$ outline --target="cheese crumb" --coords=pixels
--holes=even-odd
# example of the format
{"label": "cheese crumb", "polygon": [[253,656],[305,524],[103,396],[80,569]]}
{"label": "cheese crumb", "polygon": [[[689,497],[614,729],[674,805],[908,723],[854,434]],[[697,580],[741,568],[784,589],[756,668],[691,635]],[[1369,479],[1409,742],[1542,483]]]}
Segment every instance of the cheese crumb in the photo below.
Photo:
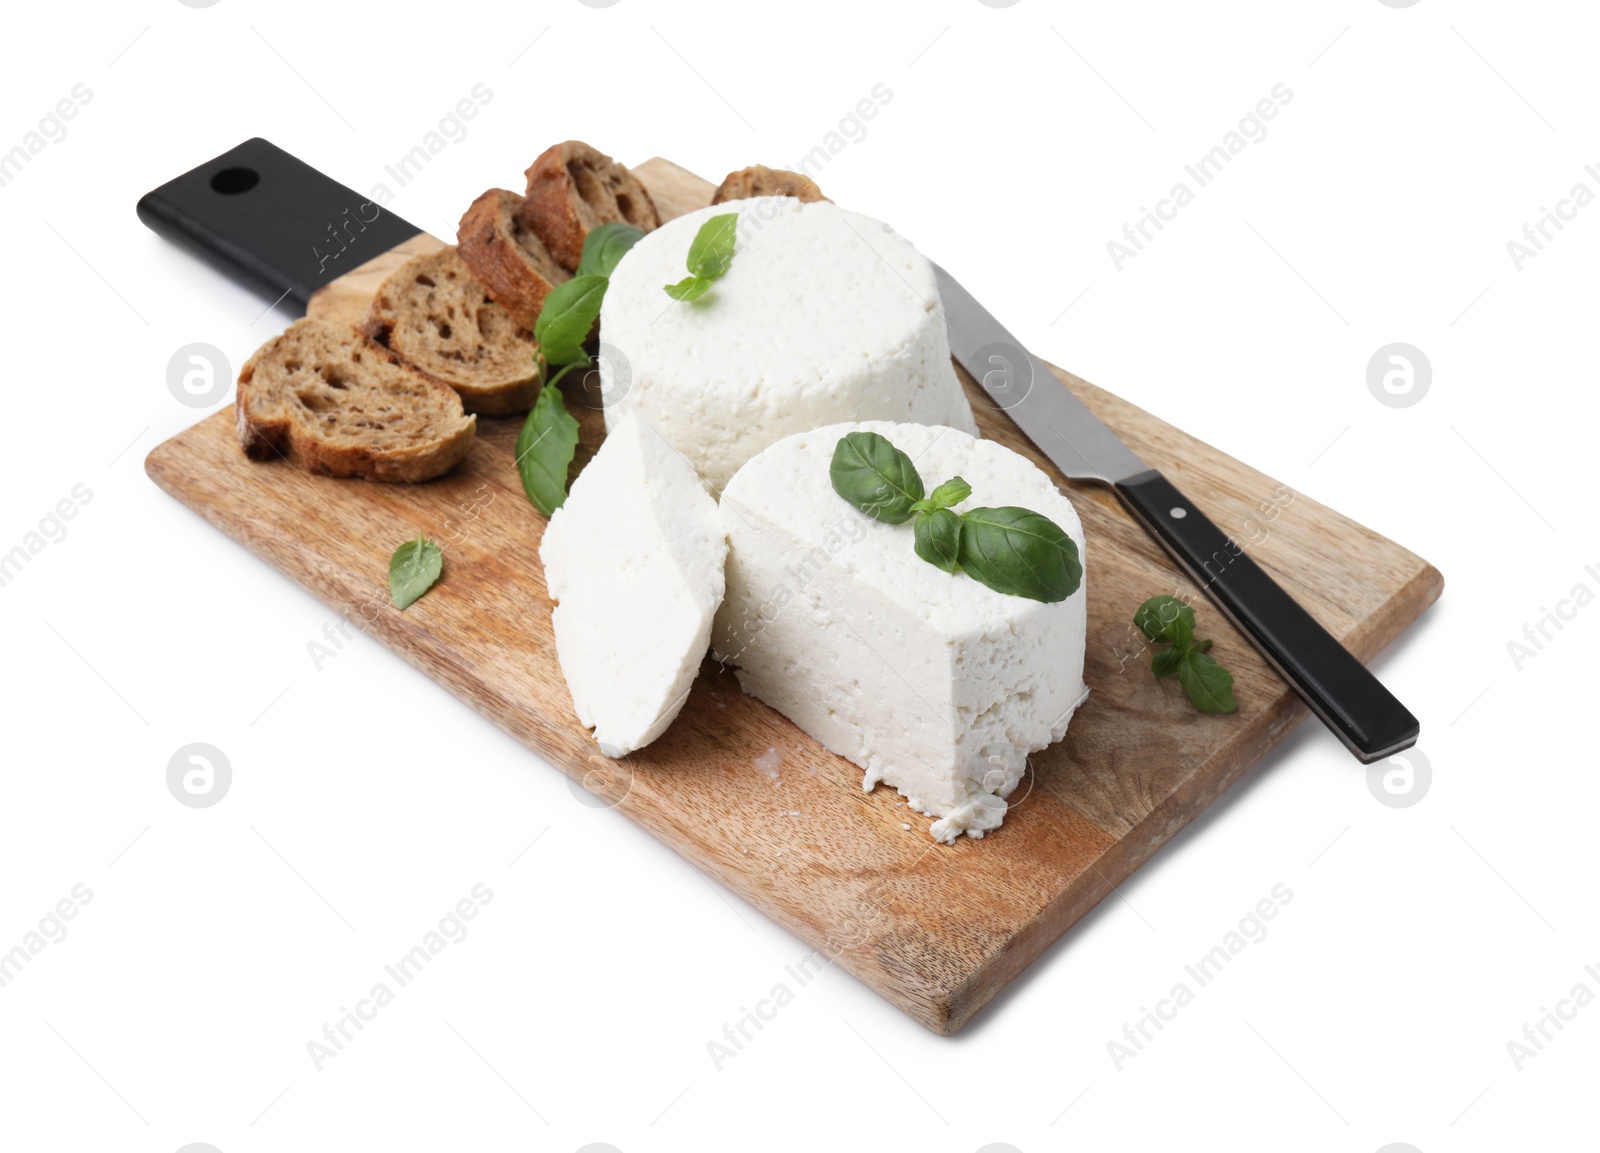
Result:
{"label": "cheese crumb", "polygon": [[755,758],[752,763],[774,781],[778,780],[781,761],[781,756],[774,747],[769,749],[764,753]]}

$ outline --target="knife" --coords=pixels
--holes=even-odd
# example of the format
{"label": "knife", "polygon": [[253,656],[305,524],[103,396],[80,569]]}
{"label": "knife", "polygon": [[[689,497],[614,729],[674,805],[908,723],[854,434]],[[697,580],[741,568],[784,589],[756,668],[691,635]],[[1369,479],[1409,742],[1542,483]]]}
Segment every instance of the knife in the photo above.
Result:
{"label": "knife", "polygon": [[1361,762],[1370,764],[1414,745],[1419,735],[1419,722],[1383,684],[1174,485],[1132,451],[941,266],[934,265],[938,288],[944,306],[952,354],[1028,437],[1069,479],[1108,484],[1133,515],[1229,618]]}

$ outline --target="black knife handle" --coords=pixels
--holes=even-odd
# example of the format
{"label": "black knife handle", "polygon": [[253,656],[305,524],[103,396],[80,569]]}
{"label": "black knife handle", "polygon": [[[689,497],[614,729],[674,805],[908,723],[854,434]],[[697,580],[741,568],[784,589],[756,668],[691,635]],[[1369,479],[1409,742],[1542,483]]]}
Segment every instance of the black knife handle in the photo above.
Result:
{"label": "black knife handle", "polygon": [[146,194],[137,204],[137,216],[156,233],[186,249],[273,302],[291,302],[303,313],[316,289],[420,233],[418,228],[261,138],[254,137]]}
{"label": "black knife handle", "polygon": [[1368,670],[1234,542],[1157,470],[1149,470],[1116,484],[1116,492],[1176,560],[1258,648],[1315,712],[1364,764],[1380,760],[1414,744],[1419,734],[1419,721]]}

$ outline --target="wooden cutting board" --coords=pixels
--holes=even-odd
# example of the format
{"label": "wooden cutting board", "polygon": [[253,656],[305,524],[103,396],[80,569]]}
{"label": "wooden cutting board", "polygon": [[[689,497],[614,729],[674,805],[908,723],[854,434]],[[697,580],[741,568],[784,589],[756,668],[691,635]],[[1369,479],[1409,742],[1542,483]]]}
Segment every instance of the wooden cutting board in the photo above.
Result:
{"label": "wooden cutting board", "polygon": [[[891,788],[861,792],[861,770],[824,749],[708,662],[677,721],[661,739],[622,763],[603,759],[573,717],[556,656],[538,548],[544,521],[522,494],[512,455],[519,419],[483,417],[469,458],[450,475],[418,487],[318,478],[283,463],[251,464],[234,439],[231,410],[218,412],[153,450],[145,468],[163,489],[318,596],[569,775],[926,1026],[949,1035],[1305,718],[1305,707],[1104,489],[1066,482],[964,376],[983,433],[1035,459],[1076,501],[1087,536],[1088,635],[1086,677],[1093,691],[1063,742],[1035,756],[1001,829],[983,839],[938,846]],[[1418,556],[1074,376],[1055,369],[1061,380],[1147,460],[1166,473],[1359,657],[1369,660],[1440,595],[1443,577]],[[1152,678],[1129,622],[1136,607],[1151,594],[1194,594],[1207,633],[1236,678],[1237,714],[1203,717],[1189,706],[1176,683]],[[388,605],[386,575],[390,550],[421,530],[446,548],[442,583],[403,614]],[[312,301],[311,314],[360,320],[377,285],[407,257],[440,244],[421,236],[328,285]],[[636,168],[666,219],[708,204],[714,186],[658,158]],[[582,420],[581,467],[603,439],[602,416],[579,385],[563,383],[569,406]]]}

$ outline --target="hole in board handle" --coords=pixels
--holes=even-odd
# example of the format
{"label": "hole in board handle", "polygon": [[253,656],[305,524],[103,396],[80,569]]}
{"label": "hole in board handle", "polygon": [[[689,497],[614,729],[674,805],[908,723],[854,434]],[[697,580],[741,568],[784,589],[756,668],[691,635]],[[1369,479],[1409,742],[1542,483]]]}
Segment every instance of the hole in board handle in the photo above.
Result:
{"label": "hole in board handle", "polygon": [[259,173],[250,168],[240,167],[229,167],[214,174],[210,181],[210,188],[219,194],[227,196],[242,194],[254,188],[260,181]]}

